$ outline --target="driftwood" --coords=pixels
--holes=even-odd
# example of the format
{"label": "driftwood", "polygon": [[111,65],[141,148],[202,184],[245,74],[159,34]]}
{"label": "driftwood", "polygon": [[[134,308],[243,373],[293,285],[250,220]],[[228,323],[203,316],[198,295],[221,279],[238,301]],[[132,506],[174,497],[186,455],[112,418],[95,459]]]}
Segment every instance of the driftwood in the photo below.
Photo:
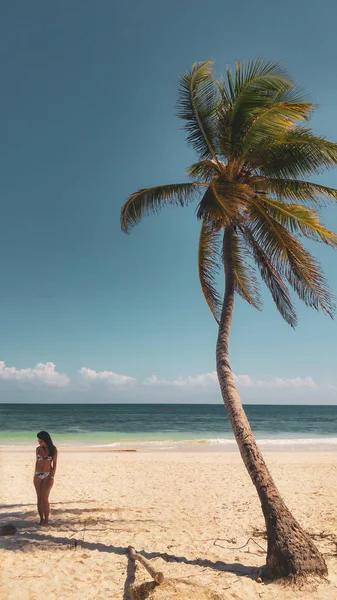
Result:
{"label": "driftwood", "polygon": [[140,562],[145,568],[154,580],[155,582],[159,584],[163,582],[164,580],[164,575],[162,572],[158,572],[151,566],[150,562],[146,560],[143,556],[137,553],[134,547],[130,546],[128,548],[129,555],[132,560]]}
{"label": "driftwood", "polygon": [[11,523],[0,523],[0,536],[12,535],[16,533],[17,531],[16,526]]}

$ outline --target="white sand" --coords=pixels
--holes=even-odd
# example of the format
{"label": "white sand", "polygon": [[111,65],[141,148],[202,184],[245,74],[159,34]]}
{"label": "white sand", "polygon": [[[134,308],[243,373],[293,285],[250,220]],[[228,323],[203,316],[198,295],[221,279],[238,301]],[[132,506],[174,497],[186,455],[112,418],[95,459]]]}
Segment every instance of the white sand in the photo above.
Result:
{"label": "white sand", "polygon": [[[1,452],[1,485],[0,496],[1,522],[14,522],[18,528],[17,535],[0,538],[1,579],[0,584],[0,598],[8,600],[35,600],[41,597],[47,600],[128,600],[127,589],[132,577],[132,564],[127,562],[126,547],[131,544],[168,577],[183,577],[207,586],[227,598],[229,593],[237,600],[273,599],[337,600],[337,549],[330,536],[315,541],[322,552],[335,555],[326,557],[329,569],[329,581],[320,583],[313,580],[301,590],[275,585],[256,584],[257,568],[264,563],[265,540],[261,534],[264,524],[256,493],[236,452],[150,453],[60,452],[58,469],[50,499],[52,504],[51,524],[48,528],[38,527],[33,484],[34,453]],[[337,457],[334,452],[298,453],[270,453],[265,455],[282,495],[300,523],[311,533],[337,535]],[[136,577],[138,582],[151,579],[143,567],[138,567]]]}

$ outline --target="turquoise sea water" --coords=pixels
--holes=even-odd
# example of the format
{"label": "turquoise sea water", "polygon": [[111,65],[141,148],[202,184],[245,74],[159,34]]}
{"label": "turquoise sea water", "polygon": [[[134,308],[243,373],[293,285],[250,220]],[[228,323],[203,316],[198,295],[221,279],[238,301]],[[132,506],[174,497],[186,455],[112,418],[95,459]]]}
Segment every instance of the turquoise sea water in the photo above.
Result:
{"label": "turquoise sea water", "polygon": [[[118,448],[151,447],[166,449],[192,444],[202,444],[219,448],[234,445],[234,441],[224,407],[220,405],[199,405],[107,404],[40,405],[36,404],[0,404],[0,447],[25,446],[35,445],[37,431],[44,429],[50,432],[56,445],[62,447]],[[247,405],[245,408],[254,433],[261,446],[285,447],[294,446],[325,445],[337,450],[337,406],[277,406]]]}

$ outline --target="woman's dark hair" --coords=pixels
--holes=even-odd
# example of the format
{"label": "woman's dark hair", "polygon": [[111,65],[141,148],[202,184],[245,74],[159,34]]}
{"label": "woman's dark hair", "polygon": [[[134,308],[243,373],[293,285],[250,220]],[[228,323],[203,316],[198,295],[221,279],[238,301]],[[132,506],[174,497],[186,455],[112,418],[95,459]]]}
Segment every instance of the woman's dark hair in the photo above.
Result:
{"label": "woman's dark hair", "polygon": [[47,444],[49,452],[49,455],[53,457],[55,453],[56,449],[56,448],[53,443],[49,433],[46,431],[41,431],[37,434],[37,438],[43,441]]}

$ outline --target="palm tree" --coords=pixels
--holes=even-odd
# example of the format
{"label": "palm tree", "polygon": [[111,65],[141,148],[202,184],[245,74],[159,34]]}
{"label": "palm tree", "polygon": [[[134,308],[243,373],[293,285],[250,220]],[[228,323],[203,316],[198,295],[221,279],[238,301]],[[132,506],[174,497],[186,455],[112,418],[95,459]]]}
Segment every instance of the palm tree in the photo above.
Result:
{"label": "palm tree", "polygon": [[[131,194],[121,211],[121,227],[127,233],[145,214],[156,212],[166,204],[185,205],[199,196],[197,216],[201,221],[198,261],[201,287],[207,303],[219,325],[216,353],[217,373],[224,403],[242,458],[259,496],[265,520],[268,540],[266,571],[271,578],[327,573],[326,563],[308,535],[302,529],[284,503],[256,443],[237,391],[229,360],[229,337],[236,292],[255,308],[261,307],[255,269],[259,272],[283,318],[294,328],[298,321],[287,283],[306,305],[333,316],[334,305],[319,265],[298,239],[302,237],[323,242],[333,247],[337,247],[337,236],[321,223],[317,210],[328,201],[337,199],[337,190],[311,182],[307,178],[337,164],[337,145],[315,134],[305,124],[314,106],[304,99],[301,91],[291,80],[281,65],[259,59],[236,65],[234,74],[228,67],[226,77],[218,81],[213,76],[212,61],[197,63],[181,77],[178,99],[178,116],[185,121],[188,143],[195,149],[199,160],[187,169],[191,182],[147,188]],[[223,299],[216,288],[217,272],[222,262],[225,276],[225,290]]]}

